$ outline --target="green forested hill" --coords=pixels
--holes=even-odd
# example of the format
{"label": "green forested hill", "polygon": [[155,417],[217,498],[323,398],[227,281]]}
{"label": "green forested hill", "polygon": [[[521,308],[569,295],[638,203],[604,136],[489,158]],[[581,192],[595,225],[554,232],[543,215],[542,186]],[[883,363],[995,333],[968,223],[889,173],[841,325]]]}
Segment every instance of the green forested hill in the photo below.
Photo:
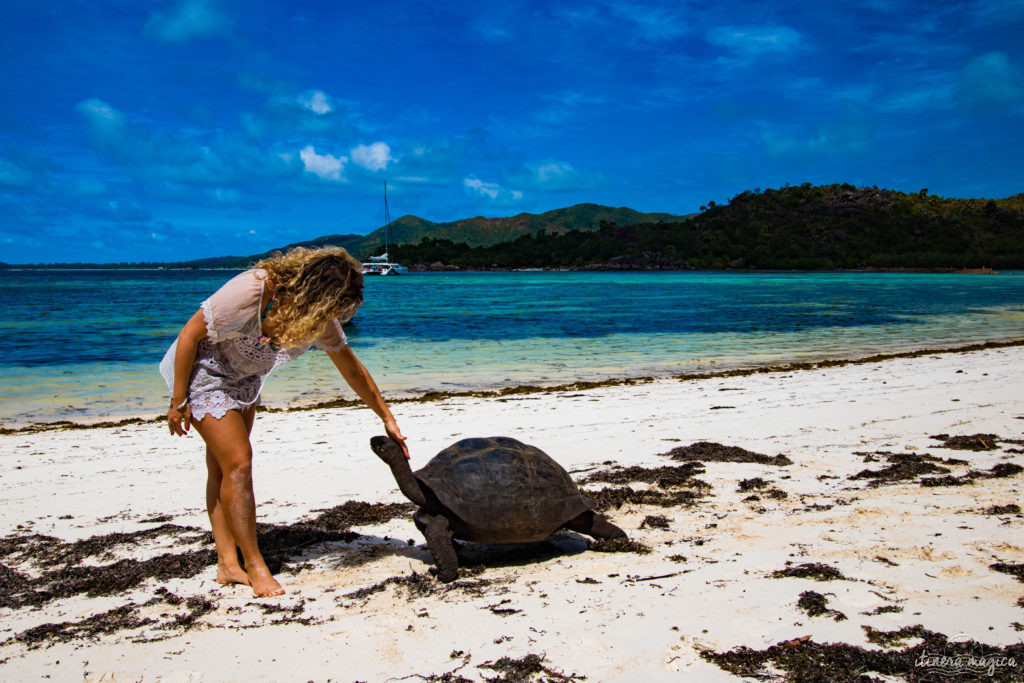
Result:
{"label": "green forested hill", "polygon": [[[590,204],[582,204],[538,214],[521,213],[515,216],[495,218],[476,217],[445,223],[437,223],[411,215],[402,216],[390,223],[391,252],[395,254],[395,245],[413,243],[431,239],[451,240],[475,247],[488,247],[526,235],[545,233],[559,234],[574,230],[587,232],[599,229],[602,222],[613,222],[619,225],[629,225],[640,222],[679,221],[686,217],[659,213],[642,213],[626,207],[617,208]],[[328,235],[305,241],[282,246],[281,250],[286,251],[294,246],[315,247],[329,245],[341,246],[358,258],[365,259],[382,251],[384,246],[384,227],[365,235]],[[226,257],[191,261],[184,265],[195,267],[245,267],[270,252],[242,257]]]}
{"label": "green forested hill", "polygon": [[838,268],[1024,268],[1024,194],[1000,200],[950,199],[929,195],[927,190],[910,194],[875,188],[858,188],[851,185],[803,186],[743,192],[725,205],[704,207],[702,213],[683,221],[621,225],[605,222],[597,232],[540,233],[489,247],[477,247],[434,239],[393,250],[393,255],[407,263],[438,261],[462,267],[522,267],[695,268],[825,269]]}

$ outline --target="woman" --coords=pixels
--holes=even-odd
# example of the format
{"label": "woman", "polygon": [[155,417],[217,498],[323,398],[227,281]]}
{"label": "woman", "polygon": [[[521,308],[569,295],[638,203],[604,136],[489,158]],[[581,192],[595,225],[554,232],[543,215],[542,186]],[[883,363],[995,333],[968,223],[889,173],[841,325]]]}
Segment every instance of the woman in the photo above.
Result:
{"label": "woman", "polygon": [[[293,359],[314,346],[326,352],[349,385],[384,422],[385,432],[408,454],[402,434],[370,374],[349,349],[341,325],[355,313],[362,301],[362,265],[341,248],[330,247],[314,250],[300,248],[259,261],[254,268],[236,276],[208,298],[186,324],[159,366],[172,394],[167,418],[171,435],[185,435],[193,424],[206,443],[207,482],[206,502],[218,556],[218,582],[249,584],[257,596],[273,596],[285,592],[266,566],[257,544],[250,435],[264,380],[272,368]],[[238,561],[236,546],[241,551],[245,568]]]}

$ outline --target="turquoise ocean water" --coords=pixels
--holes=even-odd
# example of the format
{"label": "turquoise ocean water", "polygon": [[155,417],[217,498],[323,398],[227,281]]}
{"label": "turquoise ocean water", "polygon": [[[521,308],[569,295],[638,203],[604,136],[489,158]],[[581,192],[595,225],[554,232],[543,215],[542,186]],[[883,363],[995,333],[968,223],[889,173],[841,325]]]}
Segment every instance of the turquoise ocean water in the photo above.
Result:
{"label": "turquoise ocean water", "polygon": [[[388,396],[414,395],[433,390],[458,390],[711,371],[784,362],[855,357],[872,353],[955,346],[969,342],[1024,338],[1024,272],[972,275],[951,274],[736,272],[501,272],[493,273],[422,273],[400,277],[367,279],[364,306],[346,330],[352,347]],[[0,425],[7,427],[64,419],[84,422],[133,416],[152,417],[166,410],[167,392],[156,368],[167,346],[201,301],[235,273],[231,271],[0,271]],[[275,372],[263,393],[267,405],[282,406],[353,396],[325,355],[314,351]]]}

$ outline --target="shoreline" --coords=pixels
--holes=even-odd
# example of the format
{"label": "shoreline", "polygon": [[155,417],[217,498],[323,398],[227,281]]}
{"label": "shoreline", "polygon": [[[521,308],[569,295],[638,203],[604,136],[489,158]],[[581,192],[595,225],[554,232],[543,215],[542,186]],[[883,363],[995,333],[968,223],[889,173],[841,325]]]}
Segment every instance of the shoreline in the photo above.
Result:
{"label": "shoreline", "polygon": [[[453,391],[431,390],[417,396],[387,398],[389,405],[432,402],[458,398],[496,398],[517,395],[557,393],[603,387],[625,386],[650,383],[663,380],[690,381],[715,378],[738,377],[770,373],[782,373],[878,362],[903,358],[914,358],[928,355],[969,353],[981,350],[1024,346],[1024,337],[973,343],[961,346],[918,349],[850,358],[827,358],[823,360],[743,367],[713,372],[658,376],[640,375],[633,377],[618,377],[601,380],[572,382],[549,385],[523,384],[496,389]],[[148,418],[136,416],[111,421],[99,418],[94,422],[78,422],[67,420],[33,423],[16,427],[0,427],[0,435],[26,434],[59,431],[99,429],[161,422],[165,419],[163,415]],[[279,408],[259,406],[256,412],[264,414],[304,412],[338,408],[358,407],[363,405],[359,399],[335,399],[307,404]]]}
{"label": "shoreline", "polygon": [[464,544],[460,579],[441,585],[430,572],[433,562],[391,475],[366,446],[381,424],[370,410],[342,407],[262,414],[256,422],[254,471],[264,552],[279,562],[285,597],[258,601],[246,587],[218,586],[203,504],[204,463],[200,438],[174,438],[154,423],[0,437],[0,562],[5,566],[0,593],[0,677],[23,681],[47,674],[58,680],[339,680],[487,680],[499,665],[542,668],[552,680],[636,681],[726,680],[781,672],[788,679],[848,671],[899,678],[923,677],[920,655],[986,657],[1004,681],[1020,679],[1024,628],[1024,513],[1024,409],[1017,389],[1024,380],[1024,348],[1004,344],[998,347],[811,367],[487,397],[461,396],[405,404],[397,411],[417,467],[459,438],[502,434],[538,446],[560,463],[635,544],[615,552],[566,531],[543,543],[507,547]]}

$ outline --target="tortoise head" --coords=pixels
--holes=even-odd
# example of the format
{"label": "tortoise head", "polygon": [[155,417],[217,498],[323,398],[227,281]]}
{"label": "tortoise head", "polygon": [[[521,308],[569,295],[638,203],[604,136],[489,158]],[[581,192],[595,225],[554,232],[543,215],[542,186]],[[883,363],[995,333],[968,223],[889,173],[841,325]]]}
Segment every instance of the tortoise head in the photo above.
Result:
{"label": "tortoise head", "polygon": [[371,450],[388,465],[403,494],[411,501],[421,506],[426,505],[426,497],[412,472],[410,464],[398,444],[386,436],[373,436],[370,441]]}

